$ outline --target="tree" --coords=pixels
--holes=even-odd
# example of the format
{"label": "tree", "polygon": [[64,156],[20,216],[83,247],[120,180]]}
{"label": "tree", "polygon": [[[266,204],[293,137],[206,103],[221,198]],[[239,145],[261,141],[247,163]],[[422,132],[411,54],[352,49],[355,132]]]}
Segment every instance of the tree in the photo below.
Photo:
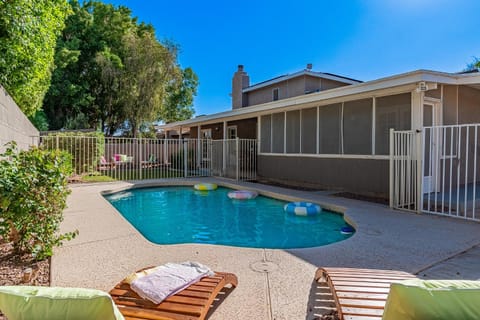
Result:
{"label": "tree", "polygon": [[192,117],[194,113],[193,104],[193,99],[197,92],[198,81],[198,77],[190,67],[183,70],[179,70],[180,76],[171,83],[167,89],[168,95],[167,100],[162,109],[161,115],[161,119],[167,123],[177,121],[188,119]]}
{"label": "tree", "polygon": [[82,6],[76,0],[72,0],[71,4],[74,14],[67,19],[66,27],[58,41],[55,57],[56,68],[52,78],[52,84],[45,99],[44,108],[49,119],[51,129],[65,128],[68,123],[77,125],[83,123],[72,119],[86,120],[89,127],[99,127],[110,136],[119,131],[132,136],[137,136],[140,127],[164,118],[175,119],[190,117],[193,113],[192,104],[198,82],[198,78],[190,68],[182,70],[177,62],[178,45],[168,42],[161,42],[156,39],[154,28],[150,25],[137,22],[137,18],[132,18],[130,9],[123,7],[116,7],[95,1],[89,1]]}
{"label": "tree", "polygon": [[0,81],[26,115],[31,116],[41,108],[44,96],[49,87],[54,59],[54,51],[57,37],[65,26],[65,19],[71,12],[68,3],[64,0],[0,0]]}
{"label": "tree", "polygon": [[134,34],[127,35],[124,39],[125,46],[124,61],[125,68],[121,88],[123,103],[126,119],[130,125],[132,137],[137,137],[139,127],[146,122],[151,122],[157,119],[161,111],[162,106],[167,96],[166,90],[168,85],[174,78],[175,73],[176,47],[172,46],[167,47],[160,44],[155,38],[153,34],[147,32],[140,35]]}

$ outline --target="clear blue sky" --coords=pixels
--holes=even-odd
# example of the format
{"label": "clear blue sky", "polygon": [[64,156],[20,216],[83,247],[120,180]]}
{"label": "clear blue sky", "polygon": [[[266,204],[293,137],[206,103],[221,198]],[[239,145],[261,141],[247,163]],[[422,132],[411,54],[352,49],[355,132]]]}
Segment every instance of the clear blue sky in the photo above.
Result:
{"label": "clear blue sky", "polygon": [[419,69],[427,69],[450,72],[460,71],[476,57],[480,57],[480,0],[340,0],[336,1],[310,0],[279,0],[273,1],[251,0],[233,1],[217,0],[205,1],[105,0],[105,2],[129,7],[140,21],[153,24],[160,40],[166,39],[175,41],[181,48],[179,60],[183,67],[192,67],[199,77],[200,83],[198,93],[194,103],[196,114],[209,114],[229,110],[231,106],[231,78],[238,64],[243,64],[252,84],[284,74],[299,71],[312,62],[314,71],[329,72],[365,81]]}

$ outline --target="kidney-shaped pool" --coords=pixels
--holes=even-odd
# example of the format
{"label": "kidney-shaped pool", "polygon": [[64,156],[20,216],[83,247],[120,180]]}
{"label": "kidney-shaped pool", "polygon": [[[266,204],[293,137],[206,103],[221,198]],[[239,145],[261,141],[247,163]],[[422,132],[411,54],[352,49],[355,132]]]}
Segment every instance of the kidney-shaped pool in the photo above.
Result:
{"label": "kidney-shaped pool", "polygon": [[342,233],[341,229],[348,226],[344,220],[343,215],[325,210],[318,214],[310,216],[298,216],[284,211],[284,206],[287,202],[262,196],[247,200],[232,200],[227,195],[231,189],[220,188],[210,191],[198,191],[190,187],[163,187],[136,189],[111,194],[104,197],[149,241],[160,244],[202,243],[259,248],[303,248],[320,246],[340,241],[348,238],[352,235]]}

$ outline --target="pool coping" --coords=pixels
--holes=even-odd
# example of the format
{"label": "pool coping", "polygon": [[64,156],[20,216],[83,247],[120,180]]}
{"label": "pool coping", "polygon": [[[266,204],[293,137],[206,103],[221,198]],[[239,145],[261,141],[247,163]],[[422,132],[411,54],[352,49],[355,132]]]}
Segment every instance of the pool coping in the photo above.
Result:
{"label": "pool coping", "polygon": [[[415,214],[391,210],[386,206],[310,192],[251,183],[209,178],[197,179],[185,179],[87,184],[73,186],[61,228],[63,233],[77,227],[80,231],[80,236],[56,249],[52,261],[52,285],[90,287],[107,290],[129,273],[146,265],[161,264],[170,261],[197,260],[219,271],[234,272],[239,278],[239,285],[210,317],[210,319],[231,319],[244,318],[267,319],[311,319],[318,311],[318,287],[313,279],[316,268],[322,266],[341,266],[393,269],[414,272],[434,263],[440,261],[480,243],[479,224],[455,219]],[[164,185],[190,185],[201,182],[211,182],[234,189],[254,189],[263,195],[289,201],[303,200],[317,203],[328,209],[342,213],[358,231],[346,240],[319,247],[296,249],[262,249],[203,244],[155,245],[149,242],[124,219],[102,195],[109,192],[116,192],[128,189]],[[257,262],[271,263],[273,269],[268,272],[254,271],[252,267]],[[429,233],[422,230],[436,230]]]}

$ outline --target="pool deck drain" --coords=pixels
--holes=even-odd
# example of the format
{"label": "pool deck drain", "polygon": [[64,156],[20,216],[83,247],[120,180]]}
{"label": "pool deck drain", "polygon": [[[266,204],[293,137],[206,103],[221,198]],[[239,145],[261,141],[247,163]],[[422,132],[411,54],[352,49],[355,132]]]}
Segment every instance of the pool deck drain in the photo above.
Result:
{"label": "pool deck drain", "polygon": [[278,265],[273,262],[265,261],[259,261],[251,264],[250,267],[253,271],[264,273],[270,273],[275,271],[279,268]]}
{"label": "pool deck drain", "polygon": [[[51,286],[69,286],[95,288],[107,291],[131,272],[147,266],[163,264],[167,262],[197,261],[207,265],[215,270],[235,273],[239,280],[238,287],[231,291],[208,320],[235,319],[281,320],[288,319],[312,319],[321,314],[322,306],[318,304],[318,297],[323,289],[314,280],[315,271],[319,266],[389,269],[413,272],[427,265],[433,265],[480,243],[480,223],[427,215],[420,215],[391,210],[386,206],[307,192],[244,182],[238,183],[221,179],[180,179],[174,180],[109,183],[73,186],[60,232],[79,230],[79,236],[55,250],[51,265]],[[276,195],[284,200],[316,202],[329,209],[345,213],[347,219],[355,225],[357,232],[347,240],[321,247],[301,249],[264,249],[233,247],[203,244],[157,245],[148,241],[121,216],[101,195],[102,191],[126,189],[133,186],[178,185],[192,185],[200,182],[212,182],[228,187],[236,187],[240,189],[255,189],[267,196]],[[444,279],[460,275],[465,278],[467,272],[478,272],[480,263],[480,249],[471,253],[463,255],[465,263],[452,265],[457,259],[444,262],[434,269],[426,270],[427,275],[440,274]],[[218,227],[223,228],[220,220]]]}

